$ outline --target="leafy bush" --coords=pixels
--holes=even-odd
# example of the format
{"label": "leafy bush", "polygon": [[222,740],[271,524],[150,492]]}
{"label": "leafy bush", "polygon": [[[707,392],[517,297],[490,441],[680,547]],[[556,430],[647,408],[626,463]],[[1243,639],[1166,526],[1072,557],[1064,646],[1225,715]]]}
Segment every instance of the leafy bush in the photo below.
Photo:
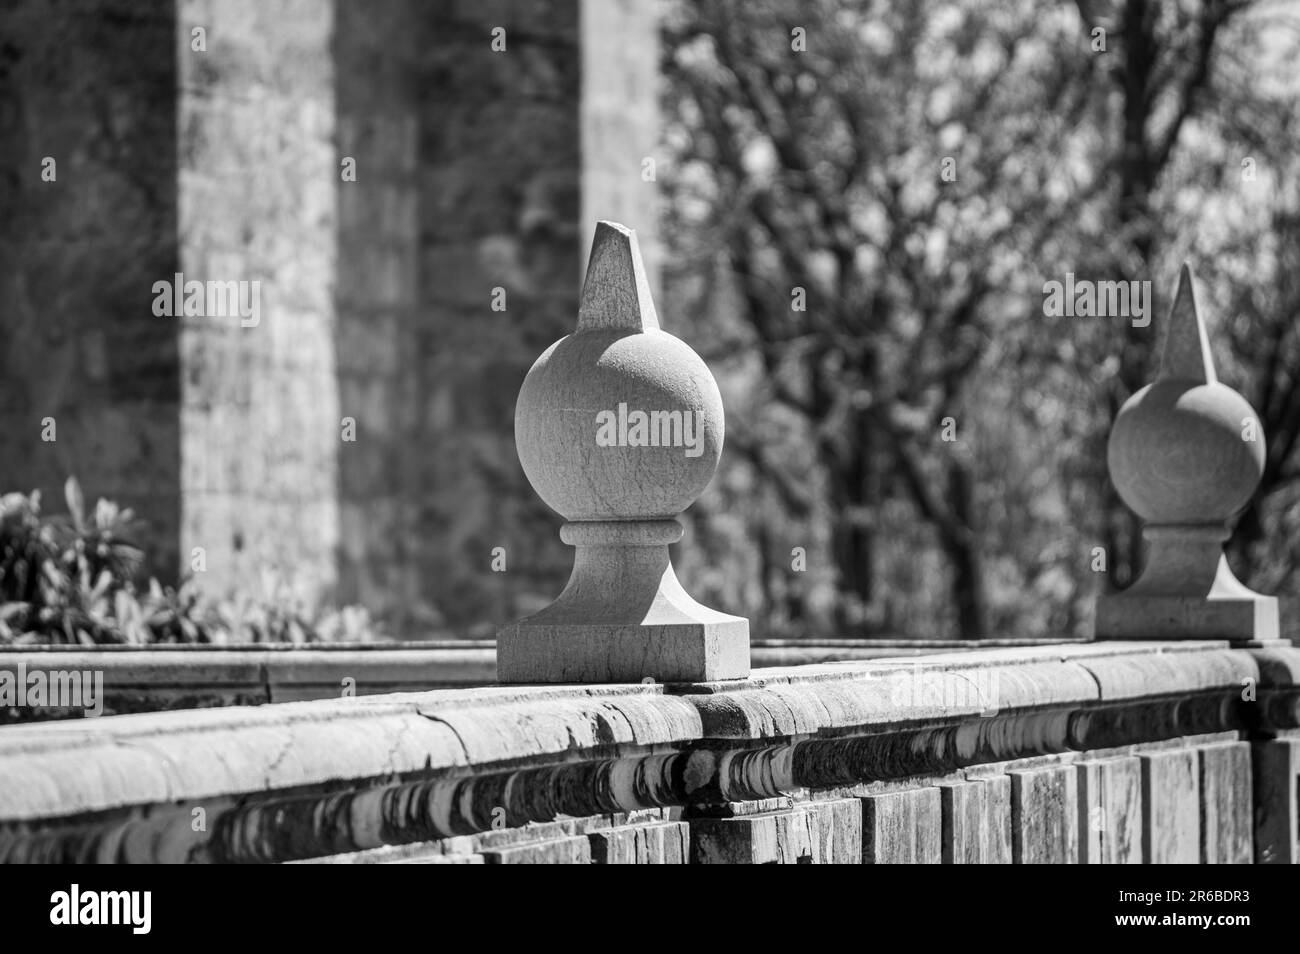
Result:
{"label": "leafy bush", "polygon": [[192,578],[177,588],[165,587],[152,578],[141,593],[136,588],[145,554],[131,542],[137,525],[133,512],[101,498],[89,515],[78,482],[70,477],[65,486],[67,516],[43,516],[40,493],[11,493],[0,498],[0,644],[106,644],[370,641],[379,636],[365,609],[351,606],[317,613],[271,574],[264,575],[260,591],[216,599],[204,593]]}

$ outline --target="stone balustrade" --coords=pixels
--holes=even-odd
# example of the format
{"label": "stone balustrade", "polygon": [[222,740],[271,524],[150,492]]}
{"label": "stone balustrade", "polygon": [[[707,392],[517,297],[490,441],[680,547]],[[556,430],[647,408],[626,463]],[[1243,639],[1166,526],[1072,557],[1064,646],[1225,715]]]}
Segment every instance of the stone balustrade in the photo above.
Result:
{"label": "stone balustrade", "polygon": [[0,859],[7,861],[207,861],[736,863],[1003,862],[1293,862],[1298,857],[1296,779],[1300,772],[1300,649],[1232,648],[1224,641],[1026,647],[757,670],[745,679],[706,683],[481,688],[137,715],[9,727],[0,734]]}

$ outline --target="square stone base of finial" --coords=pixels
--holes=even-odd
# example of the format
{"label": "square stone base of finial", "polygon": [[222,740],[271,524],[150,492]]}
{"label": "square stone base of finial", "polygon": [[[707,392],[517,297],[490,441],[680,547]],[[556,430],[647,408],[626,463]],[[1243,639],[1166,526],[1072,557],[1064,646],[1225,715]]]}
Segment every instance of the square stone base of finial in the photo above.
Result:
{"label": "square stone base of finial", "polygon": [[1234,644],[1248,647],[1290,645],[1288,641],[1281,638],[1277,597],[1256,594],[1252,596],[1216,599],[1189,595],[1132,595],[1122,592],[1101,597],[1097,604],[1095,633],[1097,639],[1174,640],[1229,640]]}
{"label": "square stone base of finial", "polygon": [[517,622],[502,629],[497,637],[497,673],[499,683],[574,683],[697,682],[747,678],[751,670],[748,620],[714,613],[722,619],[708,622],[649,625],[614,625]]}

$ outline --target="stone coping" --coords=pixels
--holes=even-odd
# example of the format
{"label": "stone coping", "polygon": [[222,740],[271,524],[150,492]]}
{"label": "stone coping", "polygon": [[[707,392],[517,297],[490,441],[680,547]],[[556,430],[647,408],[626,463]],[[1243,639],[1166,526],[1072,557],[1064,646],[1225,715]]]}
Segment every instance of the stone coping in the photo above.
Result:
{"label": "stone coping", "polygon": [[[496,681],[495,642],[490,640],[331,644],[296,646],[286,644],[113,646],[0,646],[0,672],[15,672],[20,661],[30,672],[33,668],[104,672],[106,690],[205,689],[215,693],[228,692],[243,702],[277,702],[339,695],[341,679],[351,676],[360,695],[382,691],[415,691],[431,688],[493,685]],[[958,651],[962,653],[996,647],[1027,647],[1062,644],[1043,640],[960,641],[831,639],[827,640],[760,640],[752,643],[752,658],[755,668]],[[215,704],[220,699],[195,697],[175,700],[181,705]],[[150,708],[146,700],[138,700],[131,712]]]}
{"label": "stone coping", "polygon": [[[100,644],[90,647],[61,644],[0,645],[0,658],[7,654],[92,652],[117,654],[214,652],[219,653],[300,653],[399,652],[412,653],[438,651],[470,652],[495,649],[496,641],[491,639],[449,639],[445,640],[396,640],[372,642],[342,642],[293,644],[280,642],[213,644]],[[863,637],[857,638],[801,639],[755,639],[750,642],[757,649],[844,649],[866,651],[912,649],[931,651],[1030,646],[1052,646],[1093,642],[1088,639],[993,639],[973,640],[917,639]]]}
{"label": "stone coping", "polygon": [[1067,733],[1038,739],[1039,713],[1052,713],[1053,722],[1114,707],[1158,701],[1162,715],[1143,722],[1127,715],[1106,731],[1108,744],[1188,734],[1189,699],[1205,701],[1205,731],[1247,727],[1252,717],[1236,705],[1246,683],[1276,703],[1264,708],[1291,728],[1296,722],[1300,650],[1242,650],[1218,642],[1142,643],[1129,642],[1026,647],[758,670],[748,679],[712,684],[488,687],[134,715],[6,727],[0,736],[0,841],[16,825],[166,804],[191,804],[213,799],[360,788],[403,780],[450,778],[613,760],[632,767],[658,757],[685,755],[688,776],[698,751],[708,751],[707,764],[748,745],[947,729],[971,727],[981,751],[949,753],[970,762],[992,759],[989,736],[1019,733],[1016,752],[1068,748]]}

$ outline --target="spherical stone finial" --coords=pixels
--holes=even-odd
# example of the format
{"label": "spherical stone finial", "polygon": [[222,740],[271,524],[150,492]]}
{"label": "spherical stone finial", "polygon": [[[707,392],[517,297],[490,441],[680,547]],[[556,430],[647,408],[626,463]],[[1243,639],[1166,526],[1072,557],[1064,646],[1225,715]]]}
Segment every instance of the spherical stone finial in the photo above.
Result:
{"label": "spherical stone finial", "polygon": [[1265,455],[1264,434],[1256,413],[1241,395],[1217,381],[1205,326],[1197,306],[1194,280],[1189,268],[1184,266],[1168,326],[1160,373],[1155,381],[1134,394],[1120,409],[1110,436],[1107,456],[1111,478],[1123,501],[1143,519],[1147,558],[1138,579],[1124,591],[1100,597],[1095,625],[1097,638],[1138,639],[1229,639],[1250,645],[1269,645],[1279,639],[1277,598],[1254,593],[1234,577],[1221,548],[1237,515],[1248,503],[1262,477]]}
{"label": "spherical stone finial", "polygon": [[1260,434],[1260,425],[1250,405],[1235,391],[1217,382],[1204,384],[1164,379],[1142,388],[1125,403],[1115,421],[1107,448],[1110,475],[1123,501],[1145,521],[1160,524],[1227,523],[1247,505],[1262,476],[1264,463],[1264,438],[1245,439],[1242,433]]}
{"label": "spherical stone finial", "polygon": [[1170,314],[1161,370],[1157,380],[1131,396],[1118,413],[1108,444],[1108,465],[1113,482],[1125,503],[1146,522],[1161,524],[1221,524],[1230,521],[1247,505],[1262,476],[1265,454],[1262,427],[1253,409],[1239,393],[1217,381],[1204,324],[1196,304],[1194,282],[1190,269],[1184,266],[1175,303]]}
{"label": "spherical stone finial", "polygon": [[553,344],[527,374],[515,408],[516,445],[525,474],[544,502],[567,519],[560,538],[575,548],[574,568],[565,590],[549,606],[500,630],[497,641],[497,670],[499,682],[704,682],[742,678],[749,673],[749,621],[697,604],[675,578],[668,547],[682,538],[682,526],[675,518],[703,492],[716,470],[725,436],[721,395],[707,366],[685,343],[660,329],[633,231],[604,221],[597,226],[574,333]]}
{"label": "spherical stone finial", "polygon": [[530,369],[520,393],[515,414],[516,445],[523,470],[542,501],[569,520],[667,519],[677,516],[694,502],[711,481],[719,461],[724,439],[724,417],[720,392],[706,365],[688,346],[670,334],[656,329],[642,332],[612,331],[580,331],[552,345]]}
{"label": "spherical stone finial", "polygon": [[550,346],[530,369],[518,397],[515,419],[516,447],[526,476],[545,503],[570,521],[673,518],[690,506],[707,487],[719,463],[724,437],[724,415],[720,392],[707,366],[689,346],[659,328],[633,231],[604,221],[596,230],[576,332]]}

